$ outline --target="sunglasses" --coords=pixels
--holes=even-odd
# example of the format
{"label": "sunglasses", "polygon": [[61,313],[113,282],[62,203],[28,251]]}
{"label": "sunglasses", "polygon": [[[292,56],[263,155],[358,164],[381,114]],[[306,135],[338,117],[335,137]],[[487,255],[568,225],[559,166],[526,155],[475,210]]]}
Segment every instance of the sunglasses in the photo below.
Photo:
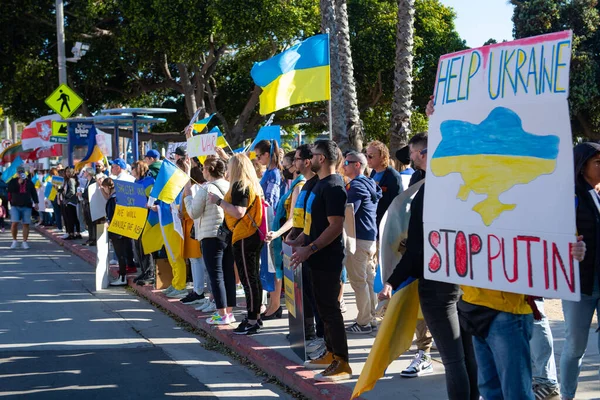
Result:
{"label": "sunglasses", "polygon": [[375,157],[375,156],[371,154],[367,154],[367,158],[372,159]]}
{"label": "sunglasses", "polygon": [[356,163],[363,164],[359,161],[347,160],[344,161],[344,166],[347,166],[351,164]]}

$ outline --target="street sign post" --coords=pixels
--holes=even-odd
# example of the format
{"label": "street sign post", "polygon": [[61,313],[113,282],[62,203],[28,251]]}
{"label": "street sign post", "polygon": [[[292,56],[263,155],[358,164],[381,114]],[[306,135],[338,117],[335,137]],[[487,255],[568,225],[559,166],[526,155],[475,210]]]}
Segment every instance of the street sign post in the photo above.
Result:
{"label": "street sign post", "polygon": [[63,118],[68,118],[83,104],[83,100],[70,88],[66,84],[61,84],[45,101],[46,104]]}

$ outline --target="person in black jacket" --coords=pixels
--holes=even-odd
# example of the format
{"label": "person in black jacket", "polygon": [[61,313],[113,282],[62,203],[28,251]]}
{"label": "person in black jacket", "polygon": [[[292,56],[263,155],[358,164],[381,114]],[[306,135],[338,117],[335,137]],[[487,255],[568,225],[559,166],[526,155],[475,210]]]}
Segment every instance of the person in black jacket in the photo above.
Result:
{"label": "person in black jacket", "polygon": [[[471,336],[462,329],[459,323],[457,305],[460,295],[460,289],[458,285],[447,283],[423,279],[424,252],[423,208],[425,184],[423,184],[411,203],[411,209],[406,246],[406,251],[385,284],[379,295],[379,301],[391,298],[392,291],[396,289],[409,278],[418,279],[420,303],[423,315],[438,348],[446,371],[446,383],[449,400],[479,400],[479,393],[477,385],[477,368]],[[426,170],[427,162],[427,145],[425,136],[425,142],[409,144],[411,160],[417,169]]]}
{"label": "person in black jacket", "polygon": [[11,221],[11,232],[13,240],[12,244],[10,248],[15,250],[18,246],[17,236],[18,234],[18,225],[20,221],[23,226],[23,238],[22,249],[29,249],[28,241],[29,227],[31,220],[32,206],[36,211],[38,208],[38,198],[35,186],[26,175],[24,167],[20,166],[17,169],[17,177],[12,179],[8,183],[8,194],[11,207],[10,211]]}
{"label": "person in black jacket", "polygon": [[[132,246],[129,238],[110,232],[109,231],[108,236],[112,243],[118,260],[119,268],[119,277],[110,283],[111,286],[123,286],[127,285],[126,271],[127,263],[127,246]],[[114,182],[111,178],[106,178],[102,181],[101,188],[104,197],[108,200],[105,206],[106,216],[106,221],[105,225],[107,229],[114,216],[116,205],[116,194]]]}
{"label": "person in black jacket", "polygon": [[[598,190],[600,183],[600,144],[593,142],[586,142],[578,145],[574,149],[576,207],[576,225],[578,234],[583,236],[587,251],[585,257],[579,264],[581,298],[579,302],[563,300],[562,303],[565,322],[565,343],[560,359],[560,391],[563,399],[574,399],[576,392],[578,379],[584,354],[587,346],[589,333],[593,316],[596,310],[600,311],[600,198],[598,194]],[[597,333],[599,346],[600,344],[600,333]]]}
{"label": "person in black jacket", "polygon": [[83,245],[96,246],[96,227],[92,219],[91,214],[89,198],[89,186],[96,183],[95,175],[96,171],[94,168],[89,167],[84,170],[84,176],[86,180],[85,187],[83,188],[83,192],[78,192],[78,196],[80,200],[80,203],[83,209],[83,214],[85,221],[85,223],[88,228],[89,238]]}
{"label": "person in black jacket", "polygon": [[382,190],[382,198],[378,201],[376,216],[376,222],[378,229],[382,218],[389,207],[394,198],[402,192],[402,179],[400,173],[390,166],[390,159],[389,150],[386,145],[379,141],[373,141],[368,144],[366,152],[368,166],[372,169],[370,176]]}

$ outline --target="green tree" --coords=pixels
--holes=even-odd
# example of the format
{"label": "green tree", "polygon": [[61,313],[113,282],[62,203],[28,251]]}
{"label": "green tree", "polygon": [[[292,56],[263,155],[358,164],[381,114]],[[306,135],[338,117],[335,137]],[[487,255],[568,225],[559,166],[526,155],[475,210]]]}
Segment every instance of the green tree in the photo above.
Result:
{"label": "green tree", "polygon": [[513,17],[515,39],[570,29],[573,31],[572,57],[570,67],[569,102],[573,135],[592,140],[600,140],[600,5],[597,0],[580,0],[576,1],[562,0],[512,0],[511,2],[515,7]]}

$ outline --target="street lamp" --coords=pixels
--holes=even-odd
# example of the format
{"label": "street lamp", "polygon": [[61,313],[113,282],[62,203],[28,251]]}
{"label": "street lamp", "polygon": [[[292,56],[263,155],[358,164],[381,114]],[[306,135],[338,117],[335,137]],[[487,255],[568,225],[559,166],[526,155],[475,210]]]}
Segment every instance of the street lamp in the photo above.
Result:
{"label": "street lamp", "polygon": [[74,56],[74,57],[70,58],[66,58],[66,61],[72,62],[76,62],[80,60],[82,56],[86,54],[90,47],[89,45],[81,42],[76,42],[74,47],[71,50]]}

